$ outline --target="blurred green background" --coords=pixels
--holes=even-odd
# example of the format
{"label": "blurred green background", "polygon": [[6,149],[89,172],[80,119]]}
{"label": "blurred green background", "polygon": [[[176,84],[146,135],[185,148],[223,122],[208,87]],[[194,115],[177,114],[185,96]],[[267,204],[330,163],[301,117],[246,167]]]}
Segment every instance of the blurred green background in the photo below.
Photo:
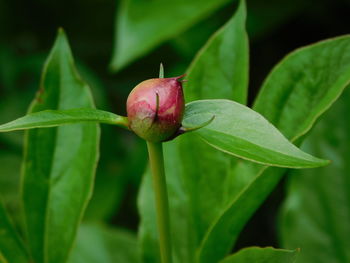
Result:
{"label": "blurred green background", "polygon": [[[114,0],[102,0],[98,1],[86,0],[60,1],[30,0],[0,0],[0,122],[3,123],[18,117],[24,115],[39,86],[41,70],[46,57],[53,43],[58,27],[63,27],[67,33],[80,74],[90,84],[98,108],[112,111],[119,114],[125,114],[125,103],[127,95],[135,85],[145,79],[157,76],[160,61],[164,63],[166,76],[178,75],[183,73],[197,52],[214,32],[230,18],[236,7],[236,1],[219,1],[197,17],[180,26],[175,25],[181,18],[174,16],[178,13],[167,6],[167,1],[130,1],[142,6],[128,17],[136,26],[132,27],[133,33],[122,27],[125,6]],[[302,1],[272,0],[265,1],[247,0],[248,14],[247,28],[250,40],[250,88],[249,101],[252,102],[263,80],[274,64],[280,60],[284,55],[298,47],[327,38],[349,33],[349,24],[350,2],[345,0]],[[147,161],[145,144],[134,136],[117,128],[102,126],[101,155],[96,177],[95,190],[85,216],[86,221],[100,220],[137,232],[138,219],[136,205],[136,197],[141,176]],[[0,192],[7,206],[18,222],[19,201],[18,192],[22,147],[22,132],[0,134]],[[276,220],[279,207],[285,195],[283,181],[250,221],[241,235],[237,247],[245,247],[251,245],[273,245],[277,247]],[[131,45],[121,52],[130,56],[115,73],[115,60],[119,58],[116,44],[122,39],[131,39],[135,34],[141,37],[136,46]],[[150,23],[147,19],[162,12],[167,17],[165,28],[159,29],[151,27],[162,22],[163,16],[155,17]],[[186,1],[176,0],[170,2],[177,6],[177,1],[181,5],[180,14],[195,10],[195,3],[186,10]],[[137,33],[137,22],[150,26],[146,31],[142,28]],[[148,38],[155,38],[154,43],[146,48]],[[138,54],[135,49],[145,50]]]}

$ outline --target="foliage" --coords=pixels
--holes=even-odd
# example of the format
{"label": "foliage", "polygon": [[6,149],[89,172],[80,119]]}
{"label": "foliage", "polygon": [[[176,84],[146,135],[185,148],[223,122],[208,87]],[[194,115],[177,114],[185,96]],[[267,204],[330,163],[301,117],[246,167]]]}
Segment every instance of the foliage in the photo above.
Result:
{"label": "foliage", "polygon": [[[182,126],[190,132],[164,143],[165,166],[170,210],[172,249],[174,262],[222,263],[237,262],[296,262],[299,252],[296,248],[301,247],[300,262],[344,262],[350,258],[346,249],[349,242],[346,216],[347,198],[347,142],[345,119],[348,103],[348,93],[341,95],[350,82],[350,36],[343,36],[326,40],[294,51],[279,62],[267,76],[251,108],[247,106],[248,100],[249,47],[246,29],[246,5],[244,0],[240,0],[232,17],[210,37],[188,67],[184,91],[187,103]],[[61,28],[43,68],[39,90],[26,115],[0,126],[0,145],[5,144],[16,153],[16,164],[21,146],[19,133],[6,135],[9,131],[26,130],[21,180],[15,177],[9,183],[11,190],[20,184],[20,200],[16,200],[15,190],[5,192],[6,185],[0,185],[5,202],[0,204],[0,262],[34,262],[38,263],[71,262],[160,262],[154,193],[148,168],[144,171],[145,156],[142,141],[128,140],[123,149],[123,139],[129,138],[125,130],[110,128],[117,125],[128,130],[128,118],[112,113],[106,101],[106,94],[97,89],[99,81],[85,66],[76,66],[65,34]],[[112,70],[118,71],[164,42],[178,36],[227,4],[228,1],[167,1],[122,0],[116,18],[116,40],[111,66]],[[292,250],[251,247],[240,250],[230,255],[244,226],[274,188],[289,168],[313,168],[327,165],[329,161],[313,157],[309,153],[332,160],[332,165],[316,169],[292,170],[288,195],[281,219],[282,246]],[[133,234],[102,223],[116,207],[130,180],[137,186],[140,178],[108,177],[112,173],[121,174],[127,172],[134,174],[144,173],[138,197],[138,208],[141,219],[138,237]],[[100,110],[96,109],[88,82],[95,83],[93,90]],[[100,128],[103,128],[100,169],[96,171],[100,152]],[[97,172],[96,191],[87,209]],[[23,94],[13,93],[14,102],[21,101]],[[4,74],[9,85],[15,85],[10,74]],[[335,103],[313,131],[314,124]],[[304,150],[297,148],[308,135]],[[81,223],[87,207],[86,219],[96,222]],[[2,115],[1,120],[7,121],[15,117]],[[117,147],[117,150],[105,150],[104,145]],[[10,169],[2,167],[3,174],[8,174]],[[173,44],[179,48],[179,42],[173,39]],[[329,133],[329,126],[338,128]],[[124,112],[117,106],[116,111]],[[332,190],[329,182],[335,185]]]}
{"label": "foliage", "polygon": [[[33,259],[37,262],[64,262],[68,258],[68,254],[76,235],[76,231],[90,196],[98,157],[99,137],[100,132],[97,124],[84,123],[49,129],[34,129],[27,132],[25,138],[25,144],[22,181],[22,195],[25,217],[25,224],[28,241]],[[33,113],[49,109],[66,110],[75,107],[89,107],[94,108],[90,92],[86,84],[81,80],[74,67],[72,57],[63,31],[59,30],[57,39],[44,67],[40,89],[28,112]]]}
{"label": "foliage", "polygon": [[292,172],[288,181],[288,193],[287,198],[283,206],[282,215],[280,219],[280,231],[283,247],[302,247],[299,262],[346,262],[350,260],[350,256],[348,248],[350,244],[349,236],[350,232],[349,221],[350,216],[349,205],[349,180],[348,176],[349,158],[349,123],[346,118],[350,108],[350,93],[348,88],[342,96],[316,126],[302,146],[309,151],[332,159],[332,162],[327,168]]}
{"label": "foliage", "polygon": [[116,21],[116,46],[111,64],[112,69],[119,70],[131,61],[152,49],[160,43],[171,38],[171,37],[180,33],[197,21],[227,2],[229,0],[213,0],[205,1],[197,0],[189,2],[183,0],[179,0],[167,2],[160,0],[154,1],[150,3],[146,1],[121,0]]}

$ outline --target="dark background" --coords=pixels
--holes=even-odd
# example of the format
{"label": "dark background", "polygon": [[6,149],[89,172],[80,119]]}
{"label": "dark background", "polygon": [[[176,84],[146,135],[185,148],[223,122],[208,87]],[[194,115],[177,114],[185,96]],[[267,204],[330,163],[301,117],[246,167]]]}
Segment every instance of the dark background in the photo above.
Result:
{"label": "dark background", "polygon": [[[58,26],[62,26],[67,34],[80,72],[92,87],[98,108],[111,110],[119,114],[125,114],[125,103],[128,93],[139,81],[157,76],[159,61],[163,61],[166,70],[179,74],[184,72],[198,50],[212,33],[229,19],[236,8],[235,4],[226,5],[204,21],[175,38],[163,44],[144,57],[136,61],[114,75],[108,69],[113,47],[114,19],[118,3],[113,0],[77,0],[73,1],[17,0],[0,0],[0,121],[5,122],[24,114],[39,85],[41,69],[54,40]],[[252,102],[264,78],[275,64],[284,56],[296,48],[327,38],[349,33],[350,2],[345,0],[294,1],[268,0],[270,1],[248,0],[248,17],[247,26],[250,39],[250,86],[249,101]],[[86,220],[103,219],[111,223],[137,231],[138,222],[136,203],[136,196],[141,175],[147,159],[144,144],[134,137],[110,127],[103,127],[101,157],[96,180],[95,194],[86,214]],[[241,235],[237,247],[245,247],[250,245],[277,246],[276,221],[279,206],[284,197],[283,180],[247,225]],[[13,135],[0,135],[0,163],[3,172],[0,176],[0,190],[13,214],[17,214],[18,206],[14,197],[18,190],[18,178],[22,145],[21,132]],[[184,40],[179,44],[179,38]]]}

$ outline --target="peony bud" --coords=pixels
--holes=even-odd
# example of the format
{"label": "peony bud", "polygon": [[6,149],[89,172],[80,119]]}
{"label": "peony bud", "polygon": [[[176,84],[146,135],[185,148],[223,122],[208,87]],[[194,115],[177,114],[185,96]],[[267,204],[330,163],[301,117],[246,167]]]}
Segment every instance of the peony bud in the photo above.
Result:
{"label": "peony bud", "polygon": [[159,78],[146,80],[137,85],[131,92],[127,100],[127,112],[129,123],[129,128],[142,138],[148,141],[155,142],[165,141],[173,137],[180,128],[184,110],[184,99],[182,87],[182,81],[178,79],[183,78],[183,75],[175,78]]}

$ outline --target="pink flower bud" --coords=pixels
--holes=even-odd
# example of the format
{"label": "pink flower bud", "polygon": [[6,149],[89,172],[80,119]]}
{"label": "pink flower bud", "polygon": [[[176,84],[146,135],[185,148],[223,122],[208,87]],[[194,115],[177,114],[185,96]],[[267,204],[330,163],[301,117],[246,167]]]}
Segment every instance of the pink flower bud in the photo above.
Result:
{"label": "pink flower bud", "polygon": [[155,142],[165,141],[173,137],[181,126],[184,110],[184,99],[182,87],[182,83],[179,79],[184,75],[173,78],[159,78],[146,80],[137,85],[131,92],[127,100],[127,112],[129,123],[129,128],[142,138],[148,141]]}

